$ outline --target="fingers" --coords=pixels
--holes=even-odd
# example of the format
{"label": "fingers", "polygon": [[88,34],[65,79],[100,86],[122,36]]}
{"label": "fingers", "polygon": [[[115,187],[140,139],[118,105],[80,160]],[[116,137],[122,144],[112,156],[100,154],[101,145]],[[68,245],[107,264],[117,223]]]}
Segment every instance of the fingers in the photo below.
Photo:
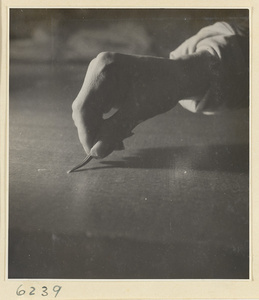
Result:
{"label": "fingers", "polygon": [[114,60],[113,56],[102,53],[92,60],[89,66],[81,89],[78,95],[72,105],[72,117],[77,128],[79,139],[86,153],[89,153],[96,140],[97,134],[102,123],[102,114],[110,110],[113,105],[114,97],[111,97],[113,89],[115,91],[115,80],[111,73],[114,72],[113,64]]}
{"label": "fingers", "polygon": [[80,109],[74,105],[73,108],[72,118],[73,118],[76,128],[77,126],[79,140],[83,147],[86,153],[89,154],[91,149],[94,144],[95,143],[97,134],[102,123],[102,116],[98,111],[94,110],[89,107],[85,110],[84,109]]}
{"label": "fingers", "polygon": [[129,111],[125,106],[110,118],[102,121],[102,125],[99,131],[98,140],[92,148],[90,152],[91,155],[97,158],[103,158],[107,156],[115,150],[119,149],[122,145],[122,140],[132,135],[132,129],[137,125],[137,121],[134,117],[134,114]]}

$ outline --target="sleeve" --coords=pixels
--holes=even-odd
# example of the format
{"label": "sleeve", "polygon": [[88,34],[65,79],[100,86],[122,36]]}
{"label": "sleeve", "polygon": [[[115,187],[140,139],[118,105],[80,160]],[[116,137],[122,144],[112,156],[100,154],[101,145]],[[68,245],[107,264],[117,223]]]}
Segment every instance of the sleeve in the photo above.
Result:
{"label": "sleeve", "polygon": [[188,39],[170,54],[170,59],[177,59],[183,56],[203,51],[208,51],[216,58],[216,62],[213,66],[212,70],[212,79],[208,89],[204,95],[194,95],[190,98],[180,100],[179,103],[186,109],[192,112],[207,114],[214,114],[226,110],[232,110],[249,106],[249,29],[248,20],[246,19],[236,23],[218,22],[202,29],[194,36]]}

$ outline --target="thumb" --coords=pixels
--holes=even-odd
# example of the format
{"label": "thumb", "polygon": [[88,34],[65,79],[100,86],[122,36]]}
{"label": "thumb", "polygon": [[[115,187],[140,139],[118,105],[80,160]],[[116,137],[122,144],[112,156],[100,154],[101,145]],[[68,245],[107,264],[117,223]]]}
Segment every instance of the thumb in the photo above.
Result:
{"label": "thumb", "polygon": [[97,158],[103,158],[107,156],[115,150],[123,149],[122,145],[122,140],[133,135],[132,130],[137,124],[134,120],[129,112],[125,110],[119,110],[111,117],[109,119],[103,120],[98,136],[97,141],[91,149],[90,155]]}

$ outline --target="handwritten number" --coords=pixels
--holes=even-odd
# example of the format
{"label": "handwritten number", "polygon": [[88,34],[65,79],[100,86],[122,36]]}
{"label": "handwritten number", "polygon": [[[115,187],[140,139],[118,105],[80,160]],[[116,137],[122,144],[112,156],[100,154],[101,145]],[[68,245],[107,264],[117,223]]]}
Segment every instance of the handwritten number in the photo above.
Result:
{"label": "handwritten number", "polygon": [[47,287],[45,286],[42,287],[43,291],[44,294],[40,294],[43,296],[47,296],[48,295],[47,291]]}
{"label": "handwritten number", "polygon": [[28,294],[31,295],[35,295],[34,290],[35,292],[35,288],[33,287],[31,287],[32,291]]}
{"label": "handwritten number", "polygon": [[55,298],[56,296],[57,298],[58,293],[59,293],[62,287],[57,285],[53,287],[53,291],[56,292]]}
{"label": "handwritten number", "polygon": [[[17,288],[16,293],[18,296],[22,296],[27,292],[21,287],[23,286],[22,284]],[[53,287],[53,292],[57,293],[55,294],[55,298],[57,297],[62,288],[62,286],[59,286],[57,285]],[[42,292],[41,296],[45,297],[48,296],[48,291],[47,293],[48,288],[45,286],[42,287]],[[35,294],[36,288],[34,287],[30,287],[31,290],[29,294],[30,296],[34,296]]]}
{"label": "handwritten number", "polygon": [[22,290],[19,289],[23,286],[21,284],[17,289],[16,294],[19,296],[21,296],[25,294],[25,290],[20,289]]}

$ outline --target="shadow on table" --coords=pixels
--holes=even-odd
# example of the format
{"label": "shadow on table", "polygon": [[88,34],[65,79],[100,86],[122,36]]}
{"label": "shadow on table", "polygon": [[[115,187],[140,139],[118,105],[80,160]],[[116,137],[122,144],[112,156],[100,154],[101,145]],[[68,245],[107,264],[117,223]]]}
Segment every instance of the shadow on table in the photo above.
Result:
{"label": "shadow on table", "polygon": [[160,168],[173,169],[177,167],[187,167],[194,170],[228,172],[235,173],[233,172],[249,174],[249,144],[235,144],[233,145],[215,145],[203,146],[205,145],[167,148],[155,148],[141,149],[131,156],[125,157],[121,160],[104,160],[100,162],[103,166],[94,167],[94,168],[89,167],[78,170],[78,172],[89,170],[109,168],[136,168],[153,169]]}

